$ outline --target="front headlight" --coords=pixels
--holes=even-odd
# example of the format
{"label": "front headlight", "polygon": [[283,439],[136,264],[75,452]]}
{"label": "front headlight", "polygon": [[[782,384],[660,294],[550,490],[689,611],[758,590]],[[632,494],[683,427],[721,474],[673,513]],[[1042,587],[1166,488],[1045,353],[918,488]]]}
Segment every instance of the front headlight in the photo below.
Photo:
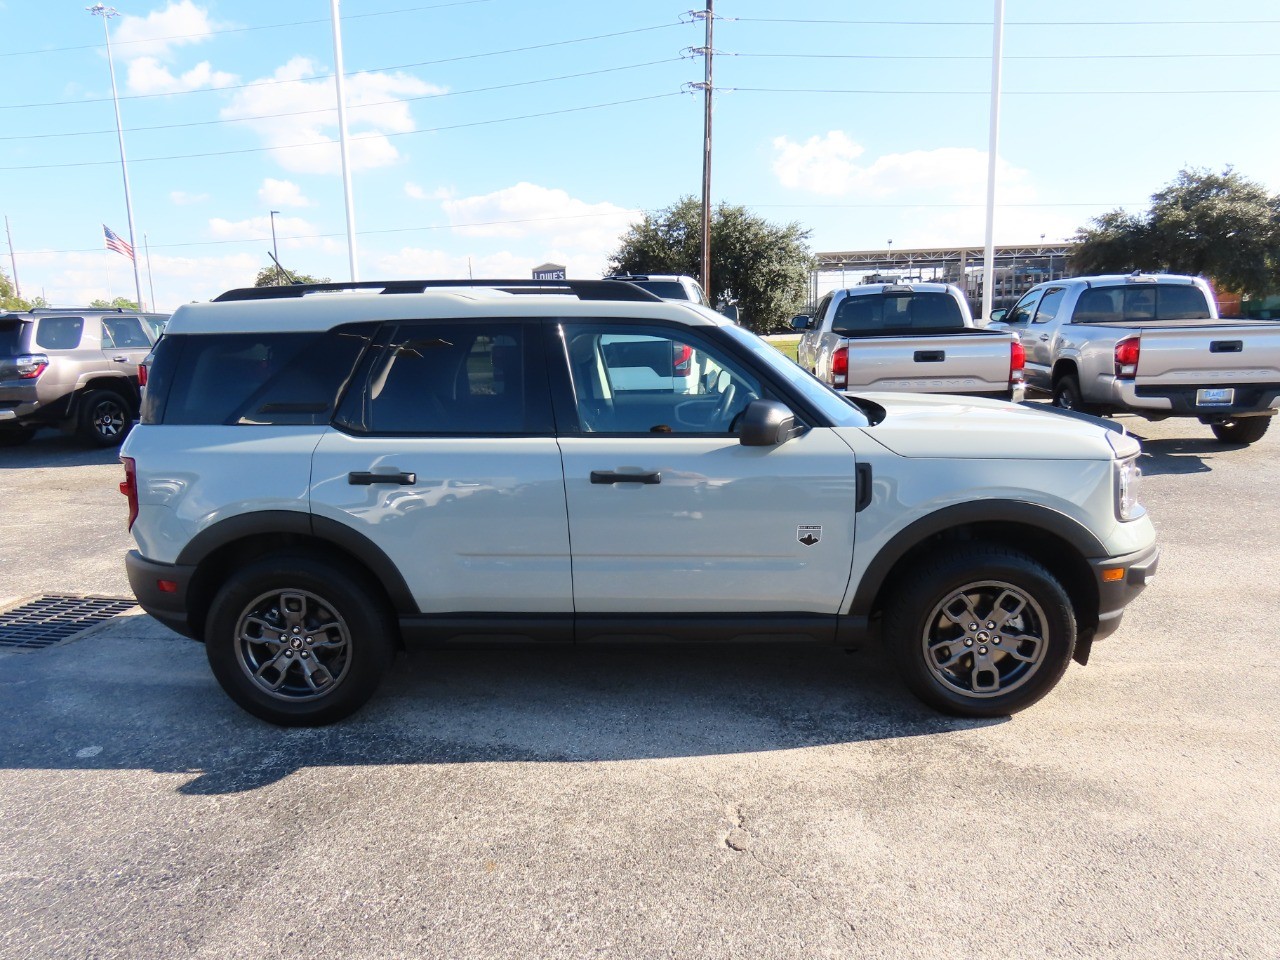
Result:
{"label": "front headlight", "polygon": [[1117,518],[1122,521],[1133,520],[1145,515],[1145,508],[1140,501],[1139,492],[1142,473],[1135,457],[1115,463],[1115,508]]}

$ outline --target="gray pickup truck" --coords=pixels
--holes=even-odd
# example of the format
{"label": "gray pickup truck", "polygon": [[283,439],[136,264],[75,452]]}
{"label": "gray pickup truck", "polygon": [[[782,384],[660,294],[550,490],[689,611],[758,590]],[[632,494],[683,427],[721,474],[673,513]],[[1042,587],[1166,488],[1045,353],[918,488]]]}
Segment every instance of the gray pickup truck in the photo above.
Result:
{"label": "gray pickup truck", "polygon": [[938,283],[890,284],[876,283],[833,291],[820,300],[813,316],[795,316],[792,328],[803,332],[797,356],[798,364],[838,391],[884,391],[959,394],[1021,402],[1024,388],[1022,373],[1024,354],[1017,336],[1004,329],[991,330],[976,327],[966,300],[956,286]]}
{"label": "gray pickup truck", "polygon": [[991,315],[992,326],[1018,333],[1025,347],[1027,389],[1050,395],[1057,406],[1099,415],[1127,412],[1153,420],[1190,416],[1209,426],[1221,442],[1249,444],[1261,439],[1280,406],[1280,321],[1220,320],[1208,285],[1199,278],[1171,275],[1085,276],[1051,281],[1032,288],[1008,313],[998,310]]}

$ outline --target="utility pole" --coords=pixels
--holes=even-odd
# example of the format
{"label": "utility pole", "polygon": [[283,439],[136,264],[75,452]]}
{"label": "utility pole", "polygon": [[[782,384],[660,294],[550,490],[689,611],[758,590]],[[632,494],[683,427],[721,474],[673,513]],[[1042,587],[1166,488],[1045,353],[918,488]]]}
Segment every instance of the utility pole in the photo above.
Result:
{"label": "utility pole", "polygon": [[5,219],[5,225],[11,263],[16,298],[21,300],[21,291],[20,284],[16,267],[16,261],[8,218],[6,214]]}
{"label": "utility pole", "polygon": [[276,264],[276,273],[277,285],[283,285],[283,278],[280,271],[278,256],[278,250],[274,218],[280,212],[272,210],[270,213],[271,229],[273,246],[273,260]]}
{"label": "utility pole", "polygon": [[358,281],[357,253],[353,198],[352,193],[345,104],[344,72],[339,9],[339,0],[331,0],[331,10],[334,40],[335,62],[335,78],[342,172],[343,180],[348,241],[350,276],[352,283]]}
{"label": "utility pole", "polygon": [[994,13],[988,171],[984,257],[983,264],[983,288],[981,312],[981,323],[987,322],[992,312],[994,288],[994,219],[1002,70],[1002,52],[1004,17],[1004,0],[996,0]]}
{"label": "utility pole", "polygon": [[141,294],[140,276],[137,262],[134,218],[131,200],[124,141],[117,88],[111,51],[108,24],[110,19],[119,15],[118,10],[98,3],[85,9],[92,14],[103,18],[104,30],[116,121],[129,231],[129,241],[132,254],[136,299],[140,311],[144,306]]}
{"label": "utility pole", "polygon": [[700,281],[705,291],[711,298],[711,251],[710,228],[711,204],[712,119],[713,69],[714,0],[706,0],[707,8],[702,11],[691,11],[690,15],[695,19],[703,19],[705,23],[705,47],[691,51],[703,55],[705,69],[704,82],[690,84],[691,88],[704,90],[704,129],[701,218],[701,272]]}

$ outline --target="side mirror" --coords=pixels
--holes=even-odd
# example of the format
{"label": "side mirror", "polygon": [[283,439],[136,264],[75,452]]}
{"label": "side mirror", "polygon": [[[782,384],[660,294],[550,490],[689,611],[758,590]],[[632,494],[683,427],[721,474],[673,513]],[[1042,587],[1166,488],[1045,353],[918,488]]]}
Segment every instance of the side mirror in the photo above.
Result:
{"label": "side mirror", "polygon": [[738,307],[734,304],[722,304],[718,310],[718,312],[734,323],[739,323],[739,314]]}
{"label": "side mirror", "polygon": [[993,310],[988,320],[988,323],[1004,323],[1009,311],[1005,308],[998,308],[1000,309]]}
{"label": "side mirror", "polygon": [[807,315],[797,315],[792,318],[791,325],[793,330],[807,330],[811,328],[813,324],[813,318]]}
{"label": "side mirror", "polygon": [[776,401],[757,399],[750,402],[742,412],[739,424],[740,444],[747,446],[774,446],[784,442],[792,437],[796,428],[795,416],[785,405]]}

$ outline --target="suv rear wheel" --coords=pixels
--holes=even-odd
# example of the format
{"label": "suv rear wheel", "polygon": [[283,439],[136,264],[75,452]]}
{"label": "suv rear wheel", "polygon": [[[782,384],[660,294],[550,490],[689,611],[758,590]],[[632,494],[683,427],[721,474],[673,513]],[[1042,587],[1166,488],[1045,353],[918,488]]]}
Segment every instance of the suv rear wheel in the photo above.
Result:
{"label": "suv rear wheel", "polygon": [[1077,628],[1072,606],[1064,589],[1048,570],[1023,553],[988,544],[968,544],[940,552],[910,573],[910,581],[893,596],[885,612],[884,626],[889,652],[908,687],[924,702],[944,712],[969,717],[991,717],[1012,714],[1037,702],[1057,684],[1071,660]]}
{"label": "suv rear wheel", "polygon": [[131,428],[134,415],[132,405],[121,395],[111,390],[96,390],[87,394],[81,402],[79,432],[88,441],[102,447],[118,446]]}
{"label": "suv rear wheel", "polygon": [[372,696],[392,658],[392,619],[387,609],[375,599],[377,588],[339,567],[298,555],[277,555],[259,560],[233,574],[218,592],[208,614],[205,636],[206,651],[213,673],[227,694],[244,709],[260,718],[282,726],[313,726],[335,722],[354,712]]}

